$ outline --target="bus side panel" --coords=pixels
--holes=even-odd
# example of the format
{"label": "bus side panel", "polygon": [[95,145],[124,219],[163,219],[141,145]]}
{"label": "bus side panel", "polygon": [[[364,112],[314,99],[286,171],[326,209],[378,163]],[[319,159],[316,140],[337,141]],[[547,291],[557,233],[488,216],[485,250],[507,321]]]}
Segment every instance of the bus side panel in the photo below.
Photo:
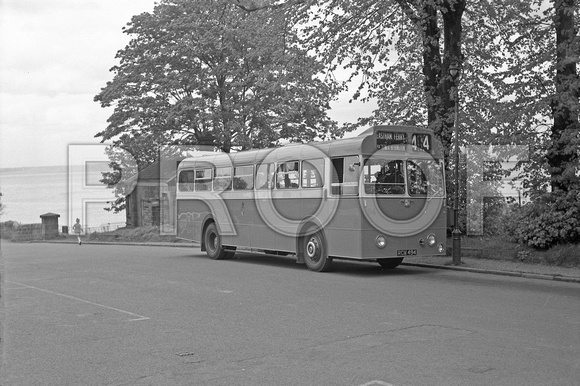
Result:
{"label": "bus side panel", "polygon": [[[274,205],[284,219],[289,220],[288,222],[284,221],[283,223],[278,225],[279,229],[277,233],[277,249],[290,252],[296,252],[296,237],[298,236],[299,228],[306,221],[315,217],[321,205],[328,205],[322,198],[322,190],[319,191],[311,190],[309,191],[300,191],[297,198],[278,198],[274,200]],[[324,219],[317,218],[319,223],[324,222]]]}
{"label": "bus side panel", "polygon": [[313,217],[321,204],[321,198],[316,196],[316,192],[310,192],[310,197],[304,192],[299,192],[298,197],[294,198],[280,198],[274,199],[274,205],[282,217],[286,220],[276,225],[279,229],[277,235],[277,249],[285,251],[296,252],[296,239],[301,223],[307,219]]}
{"label": "bus side panel", "polygon": [[[252,210],[252,217],[253,221],[251,226],[250,243],[252,248],[270,250],[279,250],[281,249],[278,244],[278,233],[275,229],[279,222],[274,218],[263,219],[258,209],[256,204],[258,200],[269,200],[269,198],[261,198],[257,197],[248,205],[248,209]],[[268,225],[268,221],[274,225],[272,226]],[[266,206],[265,203],[260,205]]]}
{"label": "bus side panel", "polygon": [[[271,213],[260,212],[256,206],[252,206],[246,205],[246,208],[250,208],[256,212],[253,217],[255,220],[252,228],[251,237],[251,247],[258,249],[262,249],[284,251],[293,253],[296,252],[296,238],[298,231],[298,227],[304,220],[316,215],[320,205],[325,205],[320,197],[321,193],[313,192],[306,197],[284,197],[280,192],[274,192],[271,206],[275,211]],[[267,200],[265,197],[261,200]],[[269,205],[263,204],[265,207]]]}
{"label": "bus side panel", "polygon": [[328,198],[330,200],[339,200],[337,209],[332,219],[324,229],[330,256],[360,259],[362,256],[361,236],[360,231],[361,227],[362,215],[358,197],[354,196],[353,197],[344,196]]}
{"label": "bus side panel", "polygon": [[202,222],[210,212],[209,208],[203,201],[192,199],[181,199],[177,201],[177,237],[180,238],[192,241],[201,242],[202,238]]}
{"label": "bus side panel", "polygon": [[222,194],[221,201],[225,204],[233,226],[234,234],[222,234],[222,244],[225,245],[239,247],[250,247],[253,221],[255,206],[251,192],[227,192]]}

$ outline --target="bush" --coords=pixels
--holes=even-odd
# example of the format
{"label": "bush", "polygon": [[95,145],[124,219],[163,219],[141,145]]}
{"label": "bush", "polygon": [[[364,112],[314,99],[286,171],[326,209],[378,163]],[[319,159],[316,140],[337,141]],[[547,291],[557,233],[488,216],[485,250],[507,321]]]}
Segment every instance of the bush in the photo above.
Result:
{"label": "bush", "polygon": [[10,220],[5,222],[0,223],[0,237],[3,239],[11,239],[14,231],[20,224],[19,223],[15,221]]}
{"label": "bush", "polygon": [[504,198],[502,197],[485,197],[483,203],[483,228],[484,236],[500,236],[505,234],[505,224],[503,220],[508,207]]}
{"label": "bush", "polygon": [[577,192],[570,192],[566,194],[558,193],[546,193],[539,197],[531,203],[521,207],[514,207],[507,213],[504,221],[508,235],[516,242],[540,249],[545,249],[557,244],[576,243],[580,242],[580,202]]}

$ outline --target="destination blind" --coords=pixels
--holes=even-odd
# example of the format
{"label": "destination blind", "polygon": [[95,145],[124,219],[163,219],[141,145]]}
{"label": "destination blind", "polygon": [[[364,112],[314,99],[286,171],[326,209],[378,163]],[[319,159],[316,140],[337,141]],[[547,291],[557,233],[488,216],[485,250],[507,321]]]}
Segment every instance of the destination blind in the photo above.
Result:
{"label": "destination blind", "polygon": [[408,142],[407,137],[407,133],[401,132],[381,131],[377,131],[375,135],[376,135],[376,139],[377,149],[380,149],[388,147],[390,149],[396,149],[401,145],[399,150],[405,150],[405,146]]}

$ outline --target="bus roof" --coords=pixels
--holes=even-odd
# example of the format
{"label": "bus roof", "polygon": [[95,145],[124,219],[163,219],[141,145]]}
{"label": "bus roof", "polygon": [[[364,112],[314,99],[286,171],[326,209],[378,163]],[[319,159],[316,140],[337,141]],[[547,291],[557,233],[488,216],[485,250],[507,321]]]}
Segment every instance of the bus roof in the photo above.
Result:
{"label": "bus roof", "polygon": [[[377,151],[377,132],[421,134],[434,135],[431,130],[411,126],[391,125],[372,126],[356,137],[325,141],[312,142],[304,144],[290,144],[281,147],[251,150],[233,153],[219,153],[207,154],[186,158],[179,165],[180,169],[206,165],[210,167],[225,167],[233,165],[256,164],[267,162],[281,161],[281,162],[299,159],[314,159],[326,156],[330,158],[362,154],[370,155]],[[411,145],[407,143],[403,145],[399,144],[397,150],[404,154],[411,151]],[[443,152],[440,145],[434,148],[431,152],[435,158],[440,158]],[[439,141],[432,141],[435,146]],[[416,149],[412,154],[417,155]]]}

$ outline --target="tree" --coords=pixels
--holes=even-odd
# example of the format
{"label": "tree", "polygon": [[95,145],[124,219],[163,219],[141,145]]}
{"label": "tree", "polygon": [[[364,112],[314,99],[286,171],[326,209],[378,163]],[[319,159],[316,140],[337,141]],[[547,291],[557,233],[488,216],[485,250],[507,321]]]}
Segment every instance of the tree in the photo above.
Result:
{"label": "tree", "polygon": [[311,14],[304,30],[312,44],[333,68],[343,66],[351,71],[351,80],[361,77],[360,85],[352,98],[364,100],[376,99],[379,106],[373,116],[360,119],[355,126],[377,123],[406,123],[431,127],[444,144],[446,159],[449,153],[456,104],[453,91],[459,82],[448,74],[451,63],[461,66],[464,56],[462,50],[462,20],[466,0],[389,0],[385,1],[367,0],[354,2],[341,0],[318,1],[314,12],[308,1],[305,6]]}
{"label": "tree", "polygon": [[578,161],[580,156],[580,129],[578,117],[580,110],[579,98],[580,94],[580,81],[577,73],[576,64],[580,59],[580,43],[577,33],[574,17],[577,7],[575,0],[554,0],[554,24],[556,35],[556,71],[555,80],[556,92],[551,101],[551,107],[553,119],[553,124],[550,135],[550,143],[547,154],[547,158],[551,180],[552,191],[560,190],[566,192],[575,189],[580,192],[580,170]]}
{"label": "tree", "polygon": [[483,33],[478,27],[478,45],[487,49],[477,51],[479,60],[489,71],[482,72],[487,82],[493,86],[494,93],[488,104],[495,112],[488,120],[495,125],[495,135],[489,138],[530,145],[531,162],[525,167],[525,181],[535,194],[541,194],[551,186],[552,190],[566,191],[578,186],[578,150],[579,146],[578,113],[578,80],[576,69],[579,54],[575,26],[578,16],[576,1],[553,1],[552,6],[543,0],[523,1],[504,1],[502,6],[486,7],[487,23],[497,34]]}
{"label": "tree", "polygon": [[104,107],[115,106],[108,127],[96,135],[104,141],[112,140],[115,147],[130,149],[143,166],[151,162],[149,149],[165,144],[198,144],[204,137],[213,136],[217,147],[226,152],[232,149],[244,149],[276,145],[280,140],[301,141],[340,137],[343,132],[326,114],[330,102],[339,90],[330,78],[322,76],[324,66],[299,45],[297,35],[283,15],[264,8],[249,13],[233,1],[223,0],[164,0],[157,5],[152,13],[144,13],[133,17],[124,32],[133,37],[127,47],[116,54],[121,64],[112,68],[114,76],[94,99]]}
{"label": "tree", "polygon": [[123,209],[127,178],[135,167],[125,165],[137,161],[136,169],[140,170],[158,159],[161,148],[166,145],[197,145],[211,141],[224,152],[277,145],[281,141],[298,142],[341,137],[344,131],[326,113],[330,102],[339,91],[335,82],[324,75],[324,66],[304,49],[285,15],[264,7],[227,0],[164,0],[155,6],[153,13],[143,13],[133,17],[124,32],[132,37],[128,45],[117,53],[119,64],[111,69],[115,76],[94,99],[104,107],[114,107],[106,129],[96,134],[103,141],[113,141],[109,153],[113,172],[104,174],[103,182],[114,188],[117,198],[110,207],[116,212]]}
{"label": "tree", "polygon": [[530,145],[530,160],[523,170],[524,183],[533,199],[531,203],[522,208],[516,208],[506,219],[508,233],[517,241],[539,248],[546,248],[558,243],[577,242],[580,231],[578,216],[580,208],[579,164],[580,132],[578,122],[578,80],[576,65],[579,59],[578,41],[576,27],[578,12],[576,2],[572,0],[555,0],[550,4],[541,0],[528,1],[505,1],[505,7],[488,8],[487,19],[497,32],[495,37],[484,38],[485,34],[479,33],[480,47],[487,47],[479,57],[491,70],[484,78],[494,86],[495,93],[493,101],[495,107],[496,137]]}
{"label": "tree", "polygon": [[[353,97],[365,100],[376,99],[379,107],[372,116],[360,119],[355,125],[384,122],[426,125],[434,129],[446,148],[450,149],[452,117],[456,104],[453,95],[458,83],[448,76],[449,64],[453,61],[463,62],[463,75],[461,88],[460,141],[464,144],[529,144],[543,152],[539,158],[551,169],[572,178],[578,145],[575,124],[565,123],[567,130],[557,129],[563,123],[556,123],[546,138],[547,116],[559,117],[557,122],[576,122],[577,118],[565,112],[577,113],[577,82],[574,67],[578,57],[574,23],[578,15],[575,0],[556,0],[550,8],[545,0],[510,0],[466,2],[454,0],[404,0],[347,2],[343,0],[317,1],[318,7],[309,20],[312,27],[305,27],[312,40],[335,68],[341,64],[351,71],[351,79],[362,79]],[[555,67],[561,68],[555,80],[552,74]],[[569,31],[554,34],[557,29]],[[537,164],[530,172],[538,172]],[[556,46],[560,56],[557,60]]]}
{"label": "tree", "polygon": [[[452,114],[458,107],[452,95],[459,84],[449,77],[449,66],[451,62],[464,63],[461,92],[462,110],[459,129],[461,144],[530,144],[532,162],[526,166],[526,183],[541,186],[547,178],[553,189],[566,190],[578,185],[578,153],[579,145],[578,122],[578,81],[575,67],[579,57],[575,25],[578,17],[576,2],[572,0],[554,0],[552,7],[544,0],[509,0],[468,2],[453,0],[403,0],[350,2],[342,0],[317,1],[314,9],[308,1],[303,7],[315,10],[304,29],[332,68],[342,65],[351,71],[351,79],[361,79],[353,98],[365,100],[376,99],[379,107],[372,116],[360,119],[355,125],[387,122],[426,125],[432,128],[442,141],[449,154],[451,134]],[[548,122],[550,115],[555,123],[550,127]],[[578,194],[567,195],[577,200]]]}

